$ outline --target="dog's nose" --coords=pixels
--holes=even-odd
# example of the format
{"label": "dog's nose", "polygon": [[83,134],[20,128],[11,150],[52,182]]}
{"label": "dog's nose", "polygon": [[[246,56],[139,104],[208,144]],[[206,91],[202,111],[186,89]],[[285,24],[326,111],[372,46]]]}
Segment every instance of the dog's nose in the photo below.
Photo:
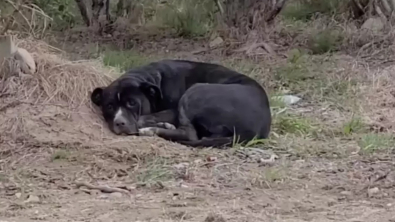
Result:
{"label": "dog's nose", "polygon": [[119,118],[115,120],[114,123],[117,127],[122,127],[126,125],[126,123],[125,119],[121,118]]}

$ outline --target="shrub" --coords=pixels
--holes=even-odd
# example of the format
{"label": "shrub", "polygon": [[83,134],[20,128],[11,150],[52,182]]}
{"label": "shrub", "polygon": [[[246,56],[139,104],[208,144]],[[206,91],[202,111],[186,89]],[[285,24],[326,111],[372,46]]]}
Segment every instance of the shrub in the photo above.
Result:
{"label": "shrub", "polygon": [[331,16],[343,12],[344,7],[348,1],[346,0],[299,0],[294,2],[287,5],[282,12],[282,14],[285,18],[295,20],[299,20],[306,21],[311,20],[314,16],[318,14],[322,14]]}
{"label": "shrub", "polygon": [[173,0],[162,6],[158,9],[156,17],[156,22],[163,26],[171,28],[175,30],[179,36],[188,37],[192,37],[203,36],[213,27],[214,23],[214,18],[213,14],[215,8],[214,1],[202,0]]}

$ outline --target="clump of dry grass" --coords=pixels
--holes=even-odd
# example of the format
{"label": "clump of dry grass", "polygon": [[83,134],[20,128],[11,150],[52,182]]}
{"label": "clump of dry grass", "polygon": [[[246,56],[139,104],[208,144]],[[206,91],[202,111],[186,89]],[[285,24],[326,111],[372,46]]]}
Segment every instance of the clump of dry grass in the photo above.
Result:
{"label": "clump of dry grass", "polygon": [[25,49],[31,53],[37,64],[37,71],[33,75],[17,74],[13,71],[10,76],[10,71],[14,65],[15,61],[7,60],[0,69],[0,75],[3,79],[3,83],[0,89],[0,93],[9,95],[21,102],[49,104],[49,103],[66,105],[72,108],[78,108],[81,104],[86,104],[89,99],[89,94],[94,87],[107,85],[116,71],[104,67],[99,61],[77,61],[73,62],[62,58],[60,51],[41,41],[29,39],[17,40],[14,42],[20,47]]}
{"label": "clump of dry grass", "polygon": [[393,133],[395,129],[394,127],[395,123],[395,112],[394,108],[395,104],[395,89],[394,80],[395,76],[394,74],[395,66],[389,66],[388,68],[382,69],[371,70],[370,74],[368,78],[370,84],[365,86],[363,90],[365,100],[363,106],[365,113],[365,120],[371,128],[373,130],[377,132],[386,132]]}

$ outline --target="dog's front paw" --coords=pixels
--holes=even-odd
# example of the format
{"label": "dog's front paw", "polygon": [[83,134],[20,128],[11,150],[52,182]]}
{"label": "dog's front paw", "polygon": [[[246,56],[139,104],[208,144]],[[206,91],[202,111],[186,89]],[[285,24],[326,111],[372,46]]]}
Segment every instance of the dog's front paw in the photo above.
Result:
{"label": "dog's front paw", "polygon": [[156,129],[153,127],[145,127],[147,128],[143,128],[139,129],[139,135],[142,136],[151,136],[151,137],[156,135]]}
{"label": "dog's front paw", "polygon": [[160,122],[156,124],[158,125],[157,126],[165,129],[174,130],[177,128],[172,124],[165,122]]}

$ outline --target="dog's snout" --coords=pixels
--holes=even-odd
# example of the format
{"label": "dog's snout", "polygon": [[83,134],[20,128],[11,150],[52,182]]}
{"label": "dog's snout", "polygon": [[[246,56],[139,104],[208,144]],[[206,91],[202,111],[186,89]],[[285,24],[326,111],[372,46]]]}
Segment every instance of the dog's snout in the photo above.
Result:
{"label": "dog's snout", "polygon": [[112,123],[112,127],[111,127],[114,133],[119,134],[123,134],[132,135],[136,133],[137,131],[137,126],[133,118],[128,118],[128,115],[121,107],[116,113],[115,115]]}
{"label": "dog's snout", "polygon": [[119,118],[114,120],[114,124],[118,127],[122,127],[126,125],[126,120],[123,118]]}

